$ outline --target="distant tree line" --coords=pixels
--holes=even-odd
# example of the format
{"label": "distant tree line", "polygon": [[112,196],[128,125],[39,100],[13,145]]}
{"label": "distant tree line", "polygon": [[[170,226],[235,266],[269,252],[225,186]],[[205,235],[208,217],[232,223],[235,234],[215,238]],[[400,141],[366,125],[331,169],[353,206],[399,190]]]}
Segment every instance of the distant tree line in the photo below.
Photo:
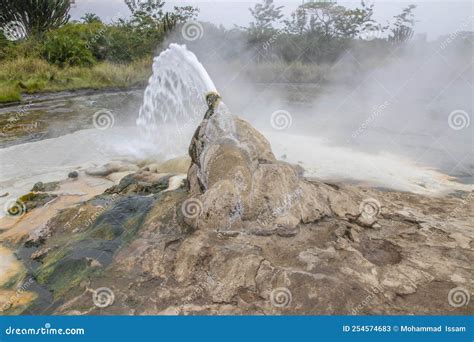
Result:
{"label": "distant tree line", "polygon": [[369,5],[362,1],[359,7],[351,9],[330,1],[310,1],[299,6],[288,16],[283,16],[283,6],[276,6],[273,0],[264,0],[249,9],[254,20],[246,27],[236,27],[229,29],[209,23],[200,23],[204,30],[203,40],[195,42],[184,41],[180,35],[180,25],[196,18],[199,10],[192,6],[176,6],[170,10],[165,10],[165,0],[124,0],[132,14],[128,19],[117,18],[106,24],[96,14],[88,13],[78,21],[70,21],[70,0],[0,0],[0,29],[12,22],[20,23],[24,28],[27,39],[16,42],[9,42],[0,34],[0,58],[14,58],[19,55],[28,56],[38,56],[60,66],[93,64],[98,61],[128,62],[154,54],[167,37],[174,37],[209,55],[219,46],[220,56],[227,60],[235,58],[238,49],[258,63],[274,61],[312,63],[332,63],[355,41],[380,41],[386,44],[398,44],[408,41],[413,35],[415,5],[409,5],[390,23],[380,24],[373,19],[374,5]]}
{"label": "distant tree line", "polygon": [[374,5],[368,5],[362,0],[360,7],[350,9],[338,4],[334,1],[312,1],[302,4],[286,18],[282,14],[283,6],[276,7],[273,0],[264,0],[250,9],[254,20],[245,29],[248,35],[248,45],[250,49],[259,50],[262,59],[282,59],[286,61],[292,61],[299,58],[307,62],[330,62],[335,60],[340,54],[354,39],[371,40],[384,40],[396,44],[407,41],[413,36],[413,28],[415,23],[413,11],[417,6],[410,5],[403,9],[402,13],[394,17],[394,23],[379,24],[373,19]]}

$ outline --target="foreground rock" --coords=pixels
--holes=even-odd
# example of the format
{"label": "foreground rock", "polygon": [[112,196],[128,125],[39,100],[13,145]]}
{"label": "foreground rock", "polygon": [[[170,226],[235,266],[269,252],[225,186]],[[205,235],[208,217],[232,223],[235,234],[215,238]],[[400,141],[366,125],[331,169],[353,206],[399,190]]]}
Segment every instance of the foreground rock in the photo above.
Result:
{"label": "foreground rock", "polygon": [[[169,163],[166,168],[152,163],[137,169],[133,166],[108,168],[118,172],[127,172],[120,181],[100,195],[60,212],[26,242],[19,251],[33,271],[23,278],[33,278],[38,286],[52,295],[50,306],[38,300],[25,305],[25,312],[63,314],[173,314],[470,314],[473,309],[473,301],[453,301],[453,293],[473,293],[474,232],[472,228],[474,206],[472,193],[464,193],[442,198],[431,198],[404,193],[386,192],[318,182],[303,178],[298,167],[276,160],[266,139],[246,122],[230,115],[214,93],[208,98],[210,106],[190,145],[191,165],[186,176],[181,174],[185,161]],[[22,283],[19,279],[5,291],[12,291]],[[111,176],[107,170],[102,176]]]}

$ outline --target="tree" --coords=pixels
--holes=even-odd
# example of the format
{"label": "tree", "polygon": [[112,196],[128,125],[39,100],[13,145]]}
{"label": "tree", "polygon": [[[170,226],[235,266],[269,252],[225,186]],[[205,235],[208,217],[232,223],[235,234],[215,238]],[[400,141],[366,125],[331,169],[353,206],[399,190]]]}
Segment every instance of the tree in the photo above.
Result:
{"label": "tree", "polygon": [[46,33],[50,29],[60,27],[69,21],[70,0],[0,0],[0,26],[3,27],[12,22],[17,22],[21,24],[28,36]]}
{"label": "tree", "polygon": [[372,19],[373,13],[373,5],[368,6],[363,0],[360,8],[350,9],[332,2],[309,2],[299,6],[297,10],[291,15],[292,20],[285,21],[287,31],[296,34],[303,34],[303,32],[307,32],[313,35],[318,35],[326,40],[330,40],[336,38],[353,38],[365,30],[375,28],[375,20]]}
{"label": "tree", "polygon": [[134,16],[138,16],[145,15],[150,17],[157,21],[162,19],[164,15],[163,7],[166,3],[162,0],[125,0],[126,4]]}
{"label": "tree", "polygon": [[80,17],[84,24],[97,23],[102,23],[100,17],[93,13],[87,13],[83,15],[85,16]]}
{"label": "tree", "polygon": [[276,7],[272,0],[263,0],[263,3],[255,5],[253,9],[249,8],[251,14],[255,20],[254,22],[251,22],[248,31],[257,38],[261,37],[270,31],[274,31],[273,24],[275,21],[279,20],[283,17],[282,10],[283,6]]}
{"label": "tree", "polygon": [[372,18],[374,13],[374,4],[368,5],[362,0],[361,3],[361,7],[356,8],[351,10],[346,10],[344,17],[337,21],[336,25],[339,32],[346,38],[353,38],[357,36],[362,34],[367,35],[382,33],[387,27],[383,27],[379,24]]}
{"label": "tree", "polygon": [[165,32],[168,32],[174,29],[176,25],[183,23],[195,17],[199,13],[199,9],[191,6],[175,6],[172,12],[166,12],[163,8],[166,2],[162,0],[124,0],[132,13],[132,23],[136,26],[149,28],[154,26],[161,29]]}
{"label": "tree", "polygon": [[250,24],[248,28],[244,28],[247,32],[249,37],[248,42],[250,51],[257,51],[255,57],[257,62],[261,62],[265,56],[272,56],[273,43],[278,37],[278,31],[274,28],[273,24],[278,21],[283,17],[282,10],[283,6],[276,7],[272,0],[263,0],[262,3],[255,4],[254,8],[249,8],[249,10],[254,19]]}
{"label": "tree", "polygon": [[413,12],[416,7],[417,6],[412,4],[407,7],[403,9],[402,13],[394,17],[395,21],[394,26],[391,30],[391,34],[388,39],[393,43],[401,43],[409,40],[413,37],[415,21]]}
{"label": "tree", "polygon": [[308,21],[306,9],[300,6],[290,15],[290,19],[287,19],[283,21],[285,25],[285,29],[288,33],[298,35],[302,35],[304,32],[306,27],[307,19]]}
{"label": "tree", "polygon": [[169,14],[177,23],[183,23],[189,20],[191,20],[195,18],[199,13],[199,9],[191,6],[175,6],[174,8],[174,12],[173,12]]}

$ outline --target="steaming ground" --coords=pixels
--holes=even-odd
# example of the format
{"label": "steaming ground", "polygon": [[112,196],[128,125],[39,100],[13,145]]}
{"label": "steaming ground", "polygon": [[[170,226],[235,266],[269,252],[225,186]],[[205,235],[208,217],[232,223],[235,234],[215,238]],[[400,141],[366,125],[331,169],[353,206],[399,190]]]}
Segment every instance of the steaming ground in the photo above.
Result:
{"label": "steaming ground", "polygon": [[0,205],[11,198],[16,198],[28,192],[36,182],[47,182],[61,180],[67,178],[68,173],[74,170],[86,169],[93,166],[100,166],[111,160],[122,159],[133,159],[150,157],[161,158],[157,154],[159,149],[143,140],[141,131],[134,127],[119,127],[102,131],[95,129],[82,130],[55,138],[12,146],[0,150],[0,159],[2,163],[0,170],[0,186],[2,193],[9,193],[8,197],[0,198]]}
{"label": "steaming ground", "polygon": [[[344,56],[340,64],[346,64],[342,76],[335,71],[330,84],[293,84],[286,82],[283,75],[272,84],[253,84],[228,67],[210,73],[231,112],[244,118],[264,133],[271,143],[277,158],[303,166],[307,176],[327,181],[355,182],[376,187],[434,195],[456,190],[472,190],[473,176],[473,125],[468,123],[459,129],[450,127],[449,114],[458,109],[472,115],[472,103],[471,96],[474,73],[472,59],[443,51],[437,52],[415,50],[395,55],[394,60],[364,71],[357,59],[350,54]],[[111,160],[124,159],[140,160],[145,158],[164,159],[186,154],[190,138],[204,113],[183,112],[185,119],[174,120],[174,126],[162,125],[148,138],[134,125],[142,100],[125,94],[84,97],[52,104],[42,103],[39,108],[31,107],[31,115],[48,124],[47,131],[51,139],[21,144],[0,149],[0,196],[9,192],[9,196],[0,198],[0,204],[11,198],[28,192],[35,183],[64,179],[69,171],[104,164]],[[116,124],[114,128],[105,130],[83,129],[96,110],[106,107],[114,112]],[[271,126],[271,114],[279,109],[291,114],[291,125],[280,131]],[[181,98],[177,88],[174,93],[158,92],[176,103]],[[6,109],[0,115],[10,115]],[[168,115],[161,113],[162,120]]]}
{"label": "steaming ground", "polygon": [[441,194],[457,189],[468,191],[474,187],[457,183],[454,179],[436,171],[415,163],[407,159],[385,152],[374,154],[359,151],[347,147],[329,146],[326,140],[300,135],[294,135],[282,133],[266,133],[267,138],[271,141],[274,152],[279,156],[285,156],[289,162],[301,165],[306,170],[305,175],[327,181],[348,181],[386,188],[423,194]]}
{"label": "steaming ground", "polygon": [[[3,193],[10,193],[8,197],[0,198],[0,205],[3,205],[7,198],[18,197],[28,192],[37,181],[47,182],[65,179],[70,171],[86,169],[93,166],[99,166],[113,160],[125,159],[135,161],[151,158],[162,160],[174,157],[180,154],[167,155],[163,147],[143,139],[142,131],[135,127],[123,127],[101,131],[94,129],[82,130],[55,138],[8,147],[0,150],[0,158],[2,165],[0,172],[0,183]],[[314,137],[270,131],[262,132],[270,141],[275,153],[279,158],[305,167],[306,175],[328,181],[346,181],[390,189],[435,195],[458,189],[465,190],[474,189],[469,185],[464,185],[454,181],[447,176],[422,165],[413,164],[410,160],[387,153],[376,154],[359,151],[345,147],[333,146],[325,140]],[[182,156],[186,154],[187,146],[183,143],[180,147]],[[183,141],[190,140],[192,131]]]}
{"label": "steaming ground", "polygon": [[[474,157],[474,142],[472,88],[474,80],[472,53],[454,46],[441,49],[437,45],[414,42],[413,44],[391,52],[387,58],[373,59],[362,51],[348,51],[332,68],[327,80],[319,83],[297,84],[289,82],[286,74],[276,75],[273,84],[252,84],[244,74],[222,68],[211,67],[211,75],[229,107],[261,130],[274,132],[270,123],[272,113],[283,110],[291,115],[291,124],[282,132],[294,135],[321,139],[341,148],[332,152],[352,151],[350,156],[342,157],[360,164],[359,152],[372,155],[368,159],[386,164],[373,164],[372,168],[362,167],[363,177],[358,170],[351,170],[359,180],[370,174],[375,176],[376,170],[385,170],[385,174],[396,173],[397,168],[389,168],[386,159],[397,159],[398,163],[412,167],[429,167],[454,177],[464,183],[473,183]],[[304,150],[311,150],[310,156],[319,167],[326,168],[333,158],[311,147],[304,145]],[[345,166],[353,169],[352,164],[348,162]],[[383,178],[378,175],[377,182]],[[405,182],[394,182],[400,185]],[[329,174],[319,171],[325,176]]]}

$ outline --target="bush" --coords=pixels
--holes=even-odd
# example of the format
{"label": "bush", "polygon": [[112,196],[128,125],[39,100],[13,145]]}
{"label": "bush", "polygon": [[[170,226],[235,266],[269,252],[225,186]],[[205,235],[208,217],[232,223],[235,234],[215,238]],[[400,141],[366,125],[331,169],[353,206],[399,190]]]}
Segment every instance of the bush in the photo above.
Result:
{"label": "bush", "polygon": [[[46,34],[43,45],[42,50],[44,58],[50,63],[55,64],[62,67],[67,66],[90,66],[96,63],[97,60],[93,53],[94,49],[90,45],[96,46],[96,42],[93,38],[100,28],[101,24],[92,23],[94,24],[68,24],[56,30],[52,30]],[[91,44],[94,40],[95,44]]]}
{"label": "bush", "polygon": [[48,62],[61,66],[89,66],[98,61],[108,61],[122,63],[128,63],[152,55],[154,51],[164,40],[164,33],[159,26],[146,24],[140,25],[122,22],[112,25],[105,25],[96,21],[88,24],[73,23],[65,25],[58,29],[48,32],[42,45],[42,54]]}
{"label": "bush", "polygon": [[6,40],[0,30],[0,60],[6,59],[7,60],[15,60],[19,58],[32,57],[41,57],[41,46],[37,39],[34,37],[24,40],[16,41],[14,42]]}
{"label": "bush", "polygon": [[165,35],[161,28],[154,25],[141,25],[137,26],[129,23],[124,23],[117,25],[109,26],[106,32],[104,39],[106,42],[106,59],[113,62],[124,62],[128,63],[135,60],[144,58],[152,55],[157,48],[164,41]]}

